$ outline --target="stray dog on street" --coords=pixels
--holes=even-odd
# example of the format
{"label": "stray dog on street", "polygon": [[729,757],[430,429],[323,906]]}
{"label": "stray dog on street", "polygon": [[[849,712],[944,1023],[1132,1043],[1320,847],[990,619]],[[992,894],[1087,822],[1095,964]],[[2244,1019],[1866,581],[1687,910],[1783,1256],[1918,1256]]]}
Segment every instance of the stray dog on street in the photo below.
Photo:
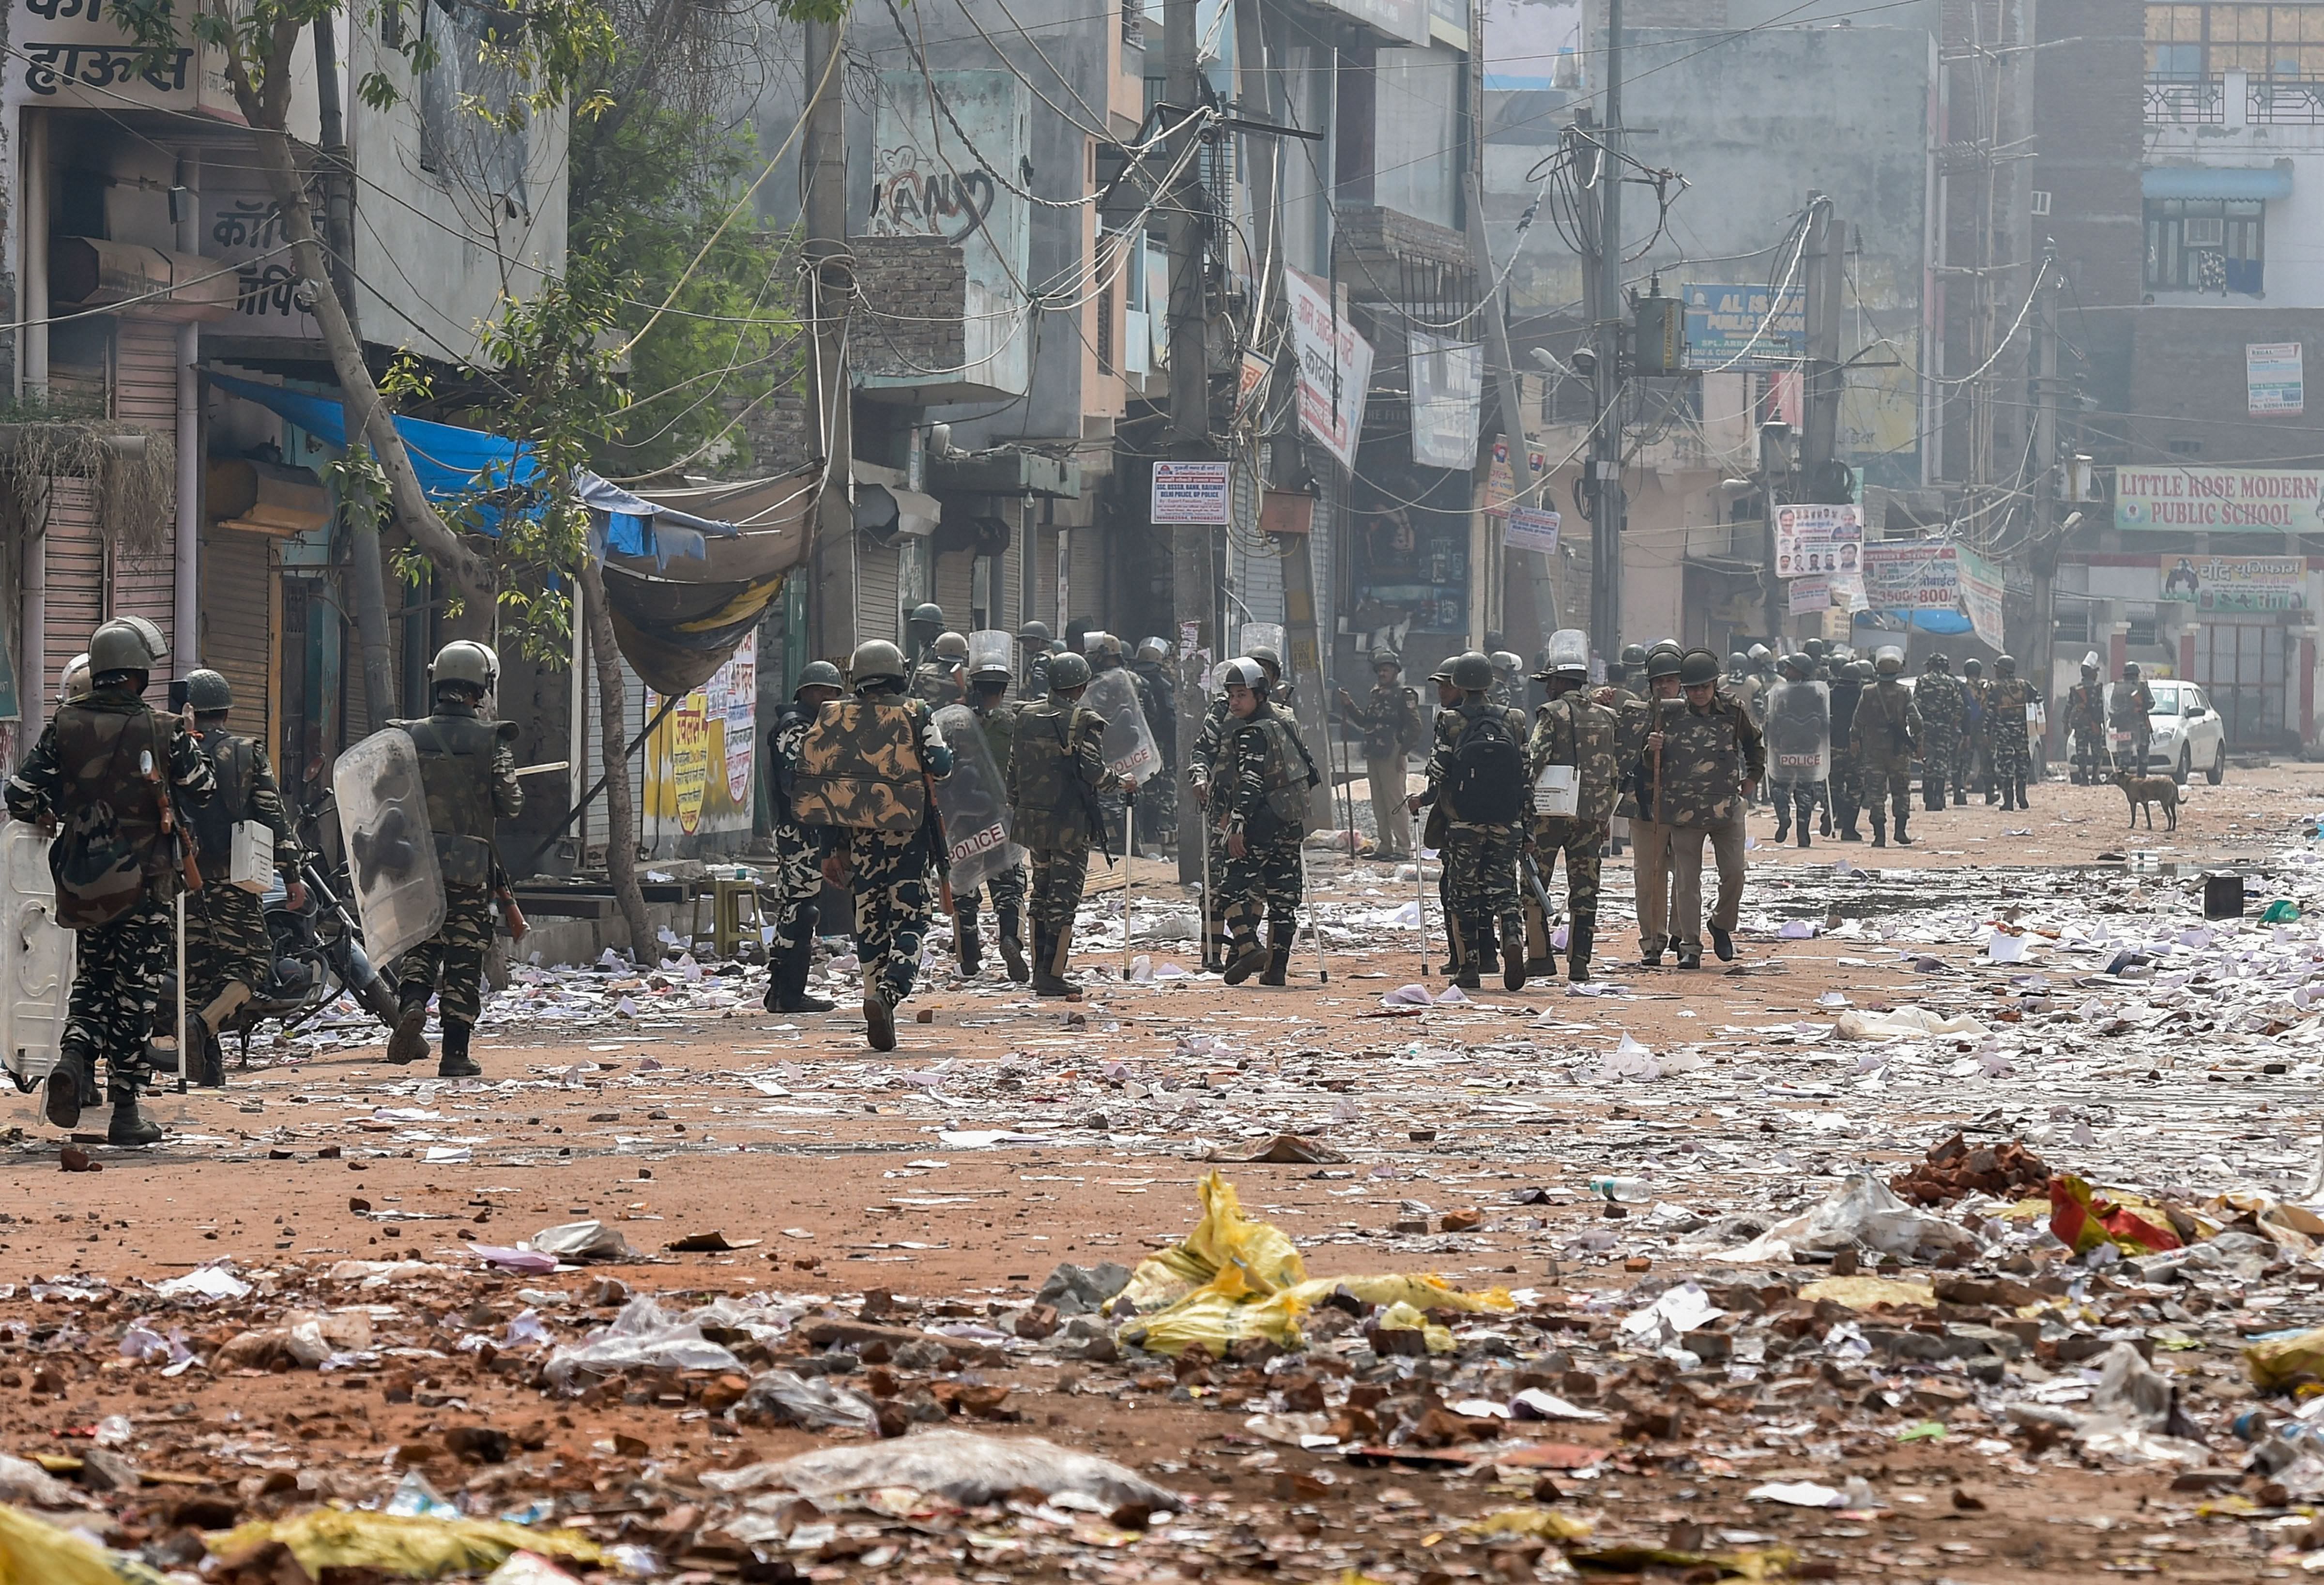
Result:
{"label": "stray dog on street", "polygon": [[2135,828],[2140,810],[2144,809],[2148,829],[2153,830],[2152,805],[2159,802],[2167,814],[2167,830],[2175,832],[2178,824],[2179,788],[2170,776],[2138,776],[2125,767],[2117,771],[2115,779],[2125,794],[2130,806],[2130,825]]}

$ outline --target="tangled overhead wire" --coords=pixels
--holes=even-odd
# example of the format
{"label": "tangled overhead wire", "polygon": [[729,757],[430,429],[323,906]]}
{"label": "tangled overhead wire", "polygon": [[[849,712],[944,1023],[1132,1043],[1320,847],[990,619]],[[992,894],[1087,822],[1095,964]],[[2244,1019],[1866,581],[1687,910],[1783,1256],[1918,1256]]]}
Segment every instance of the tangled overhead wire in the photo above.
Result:
{"label": "tangled overhead wire", "polygon": [[1589,256],[1598,252],[1599,207],[1584,198],[1597,193],[1609,160],[1618,163],[1620,180],[1653,189],[1656,202],[1656,219],[1651,234],[1623,259],[1627,263],[1643,258],[1665,235],[1673,203],[1689,188],[1685,178],[1676,170],[1649,166],[1623,152],[1609,148],[1600,134],[1602,130],[1575,124],[1563,129],[1559,147],[1528,170],[1526,180],[1542,184],[1545,190],[1537,203],[1546,207],[1561,237],[1574,253]]}

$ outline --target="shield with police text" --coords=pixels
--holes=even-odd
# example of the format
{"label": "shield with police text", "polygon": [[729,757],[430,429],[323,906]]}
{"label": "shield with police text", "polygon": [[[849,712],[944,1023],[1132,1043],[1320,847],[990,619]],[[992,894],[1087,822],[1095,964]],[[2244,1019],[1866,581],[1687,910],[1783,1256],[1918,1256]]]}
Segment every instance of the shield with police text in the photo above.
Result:
{"label": "shield with police text", "polygon": [[1160,772],[1162,764],[1139,699],[1134,674],[1121,668],[1095,674],[1080,702],[1102,715],[1107,723],[1102,751],[1108,769],[1122,779],[1143,783]]}
{"label": "shield with police text", "polygon": [[949,853],[951,883],[956,896],[966,896],[996,874],[1021,862],[1021,852],[1012,845],[1005,780],[977,714],[964,704],[936,710],[934,720],[954,756],[951,774],[933,784]]}
{"label": "shield with police text", "polygon": [[75,933],[58,923],[55,892],[48,859],[51,840],[34,825],[12,821],[0,827],[0,1059],[8,1073],[27,1086],[45,1077],[57,1062],[69,1009],[69,991],[74,974]]}
{"label": "shield with police text", "polygon": [[1767,694],[1764,728],[1769,779],[1783,783],[1823,781],[1829,777],[1831,761],[1831,709],[1828,685],[1821,681],[1786,680],[1777,682]]}

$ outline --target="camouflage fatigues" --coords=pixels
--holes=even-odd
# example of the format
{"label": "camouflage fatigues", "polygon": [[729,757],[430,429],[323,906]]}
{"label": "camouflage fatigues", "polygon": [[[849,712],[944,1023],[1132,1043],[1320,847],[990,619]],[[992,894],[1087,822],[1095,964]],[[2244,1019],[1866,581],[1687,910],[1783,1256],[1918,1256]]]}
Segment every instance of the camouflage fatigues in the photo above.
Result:
{"label": "camouflage fatigues", "polygon": [[1701,876],[1704,840],[1711,842],[1720,883],[1712,924],[1730,932],[1737,924],[1744,880],[1743,826],[1738,798],[1742,782],[1765,780],[1765,739],[1748,707],[1732,694],[1716,691],[1707,709],[1698,710],[1684,699],[1655,701],[1651,729],[1663,736],[1657,773],[1650,788],[1655,809],[1668,823],[1672,891],[1668,935],[1683,950],[1700,951],[1702,926]]}
{"label": "camouflage fatigues", "polygon": [[[1215,798],[1206,806],[1210,816],[1203,822],[1207,847],[1209,889],[1204,898],[1204,961],[1206,967],[1222,967],[1227,934],[1219,901],[1229,860],[1225,827]],[[1188,783],[1201,794],[1211,789],[1213,769],[1224,742],[1227,726],[1231,717],[1222,692],[1210,701],[1189,757],[1187,770]]]}
{"label": "camouflage fatigues", "polygon": [[1497,712],[1519,746],[1529,741],[1529,727],[1522,712],[1472,696],[1461,705],[1437,712],[1434,744],[1428,765],[1425,801],[1440,803],[1447,823],[1443,850],[1447,916],[1458,921],[1462,939],[1481,938],[1489,922],[1498,922],[1504,944],[1522,934],[1517,862],[1523,834],[1518,823],[1470,822],[1442,798],[1458,743],[1471,722]]}
{"label": "camouflage fatigues", "polygon": [[775,856],[773,887],[776,896],[770,954],[779,959],[799,945],[804,936],[816,931],[819,919],[819,901],[824,884],[821,865],[827,850],[826,827],[801,823],[791,806],[790,789],[797,769],[799,742],[815,718],[813,713],[796,703],[784,708],[768,739],[775,777],[772,842]]}
{"label": "camouflage fatigues", "polygon": [[[60,1049],[60,1069],[78,1073],[83,1102],[93,1101],[98,1056],[106,1059],[106,1100],[116,1104],[134,1099],[164,981],[171,968],[174,922],[171,903],[183,889],[176,841],[161,834],[158,802],[126,761],[118,768],[122,779],[108,780],[108,762],[86,756],[82,749],[93,727],[120,733],[114,741],[131,748],[138,720],[149,721],[152,735],[180,808],[208,801],[215,787],[214,769],[181,721],[152,710],[127,689],[106,686],[78,704],[62,706],[7,784],[5,800],[11,817],[29,823],[53,817],[62,829],[51,851],[52,873],[63,864],[79,821],[110,807],[113,828],[136,848],[143,883],[126,909],[101,921],[76,925],[76,971]],[[71,917],[76,899],[60,887],[58,907],[60,920]]]}
{"label": "camouflage fatigues", "polygon": [[[1304,889],[1301,845],[1305,834],[1303,803],[1315,775],[1287,711],[1265,701],[1249,719],[1230,716],[1222,751],[1231,757],[1231,780],[1222,791],[1225,803],[1222,815],[1229,834],[1240,834],[1246,850],[1241,857],[1227,855],[1220,915],[1229,935],[1240,943],[1254,937],[1260,919],[1268,921],[1271,934],[1287,948]],[[1299,783],[1296,799],[1290,791],[1293,782]]]}
{"label": "camouflage fatigues", "polygon": [[1142,707],[1164,769],[1141,785],[1137,798],[1138,829],[1151,834],[1158,845],[1175,846],[1177,830],[1177,721],[1175,682],[1158,661],[1134,661],[1129,668],[1139,682]]}
{"label": "camouflage fatigues", "polygon": [[2025,779],[2030,769],[2031,759],[2027,707],[2041,697],[2033,684],[2022,677],[1996,678],[1992,687],[1995,774],[1999,779],[2012,783]]}
{"label": "camouflage fatigues", "polygon": [[[1539,709],[1525,749],[1527,783],[1536,782],[1546,766],[1569,764],[1576,767],[1577,797],[1572,816],[1536,814],[1532,825],[1535,871],[1545,892],[1549,890],[1561,852],[1565,864],[1569,923],[1568,951],[1576,961],[1586,963],[1591,954],[1599,901],[1601,860],[1608,830],[1618,793],[1616,748],[1618,728],[1615,713],[1594,702],[1587,692],[1577,688],[1551,700]],[[1550,959],[1550,918],[1528,887],[1522,901],[1527,929],[1528,960]]]}
{"label": "camouflage fatigues", "polygon": [[1831,684],[1831,767],[1828,794],[1833,816],[1844,837],[1855,835],[1858,815],[1864,802],[1863,765],[1857,733],[1856,718],[1864,685],[1842,679]]}
{"label": "camouflage fatigues", "polygon": [[2066,704],[2066,725],[2072,738],[2072,762],[2080,780],[2092,785],[2100,780],[2112,758],[2108,738],[2104,684],[2094,682],[2079,682],[2070,688]]}
{"label": "camouflage fatigues", "polygon": [[1894,812],[1901,819],[1909,811],[1912,764],[1921,739],[1922,723],[1911,691],[1898,677],[1883,676],[1863,690],[1856,709],[1853,726],[1859,763],[1864,772],[1862,792],[1877,839],[1883,840],[1888,814]]}
{"label": "camouflage fatigues", "polygon": [[[1016,937],[1027,895],[1026,868],[1018,862],[995,871],[980,886],[964,889],[954,886],[954,894],[956,935],[972,935],[977,931],[981,895],[989,895],[1004,939]],[[1004,799],[1018,723],[1018,706],[997,703],[991,705],[973,705],[985,742],[1003,778],[1002,789]],[[1012,839],[1012,852],[1022,850],[1021,839]]]}
{"label": "camouflage fatigues", "polygon": [[1616,809],[1618,817],[1627,812],[1633,852],[1634,911],[1639,927],[1642,950],[1650,954],[1664,950],[1669,893],[1668,824],[1655,819],[1651,805],[1641,806],[1640,794],[1648,782],[1645,739],[1651,727],[1653,699],[1627,692],[1617,710],[1616,754],[1622,792]]}
{"label": "camouflage fatigues", "polygon": [[965,691],[960,662],[931,655],[921,660],[914,670],[909,689],[911,696],[936,708],[964,702]]}
{"label": "camouflage fatigues", "polygon": [[878,687],[862,688],[856,700],[826,703],[801,745],[802,782],[807,767],[838,766],[847,722],[884,723],[888,710],[900,710],[899,742],[866,727],[862,742],[873,743],[876,777],[834,776],[828,784],[865,825],[834,825],[834,850],[846,867],[853,900],[853,923],[865,992],[894,1008],[908,996],[916,981],[935,894],[927,871],[946,862],[927,815],[927,780],[949,775],[953,760],[926,702]]}
{"label": "camouflage fatigues", "polygon": [[274,950],[261,897],[226,883],[231,862],[233,825],[245,820],[261,821],[273,833],[275,869],[287,877],[298,874],[304,855],[262,745],[217,727],[197,735],[204,754],[211,760],[218,793],[189,821],[199,839],[199,857],[208,884],[187,898],[188,1006],[198,1010],[208,1007],[233,981],[256,992],[268,982]]}
{"label": "camouflage fatigues", "polygon": [[[399,1000],[408,1009],[437,992],[443,1022],[473,1026],[480,1011],[484,963],[493,935],[493,892],[503,873],[490,834],[493,820],[521,814],[524,799],[507,739],[478,716],[476,706],[442,698],[424,721],[394,723],[412,736],[420,751],[421,772],[445,888],[447,917],[434,936],[408,950],[395,966]],[[487,739],[490,755],[474,751]]]}
{"label": "camouflage fatigues", "polygon": [[1784,756],[1805,756],[1821,751],[1828,766],[1831,728],[1829,693],[1809,681],[1784,684],[1771,696],[1764,728],[1768,748],[1768,777],[1776,819],[1775,841],[1783,842],[1794,818],[1803,834],[1826,791],[1825,782],[1803,766],[1784,764]]}
{"label": "camouflage fatigues", "polygon": [[1406,802],[1407,795],[1406,757],[1425,737],[1416,690],[1396,684],[1376,684],[1357,713],[1342,712],[1342,717],[1361,731],[1368,784],[1378,838],[1378,856],[1385,860],[1411,857],[1411,826]]}
{"label": "camouflage fatigues", "polygon": [[2128,740],[2119,761],[2138,775],[2145,775],[2152,736],[2150,715],[2154,705],[2153,694],[2143,677],[2135,682],[2118,682],[2114,687],[2108,707],[2111,728],[2126,733]]}
{"label": "camouflage fatigues", "polygon": [[1927,806],[1933,809],[1943,806],[1947,782],[1958,780],[1957,765],[1962,753],[1962,735],[1966,726],[1967,701],[1958,679],[1942,671],[1925,670],[1913,687],[1914,704],[1922,721],[1923,794]]}
{"label": "camouflage fatigues", "polygon": [[1053,699],[1019,710],[1006,779],[1014,838],[1030,852],[1029,917],[1038,928],[1063,931],[1072,925],[1086,880],[1090,846],[1102,832],[1092,816],[1098,805],[1097,790],[1108,780],[1102,755],[1104,716],[1079,703]]}

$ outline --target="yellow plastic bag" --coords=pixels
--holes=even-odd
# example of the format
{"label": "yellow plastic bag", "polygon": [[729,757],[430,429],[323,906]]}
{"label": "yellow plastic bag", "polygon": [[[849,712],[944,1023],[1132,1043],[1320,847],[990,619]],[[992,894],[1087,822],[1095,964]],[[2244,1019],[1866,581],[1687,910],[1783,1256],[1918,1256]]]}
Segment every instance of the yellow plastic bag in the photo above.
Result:
{"label": "yellow plastic bag", "polygon": [[1418,1331],[1422,1332],[1426,1349],[1431,1353],[1451,1352],[1456,1345],[1448,1327],[1428,1322],[1421,1312],[1409,1304],[1399,1301],[1388,1305],[1378,1318],[1377,1325],[1380,1331]]}
{"label": "yellow plastic bag", "polygon": [[1592,1527],[1589,1521],[1558,1510],[1537,1506],[1499,1509],[1462,1526],[1466,1531],[1486,1536],[1536,1536],[1555,1541],[1575,1540],[1589,1535]]}
{"label": "yellow plastic bag", "polygon": [[2249,1344],[2241,1351],[2245,1367],[2255,1386],[2264,1390],[2277,1390],[2303,1376],[2324,1378],[2324,1329],[2314,1329],[2288,1337],[2264,1340]]}
{"label": "yellow plastic bag", "polygon": [[575,1531],[534,1528],[500,1521],[392,1515],[323,1507],[281,1521],[254,1521],[208,1541],[212,1555],[232,1558],[274,1542],[284,1546],[310,1577],[319,1578],[327,1568],[366,1568],[408,1579],[432,1580],[455,1571],[495,1568],[519,1550],[592,1564],[603,1559],[598,1544]]}
{"label": "yellow plastic bag", "polygon": [[1289,1290],[1304,1307],[1312,1309],[1342,1286],[1368,1304],[1388,1306],[1403,1304],[1421,1311],[1444,1309],[1465,1313],[1509,1313],[1516,1307],[1507,1289],[1498,1288],[1474,1294],[1454,1288],[1434,1275],[1389,1274],[1310,1279]]}
{"label": "yellow plastic bag", "polygon": [[169,1585],[162,1574],[128,1556],[110,1551],[79,1534],[57,1527],[13,1507],[0,1507],[0,1585]]}
{"label": "yellow plastic bag", "polygon": [[1248,1221],[1241,1213],[1236,1190],[1214,1171],[1198,1184],[1204,1213],[1194,1231],[1176,1248],[1139,1263],[1121,1297],[1142,1314],[1176,1304],[1231,1268],[1241,1273],[1244,1291],[1263,1296],[1305,1280],[1305,1264],[1288,1237],[1272,1224]]}

